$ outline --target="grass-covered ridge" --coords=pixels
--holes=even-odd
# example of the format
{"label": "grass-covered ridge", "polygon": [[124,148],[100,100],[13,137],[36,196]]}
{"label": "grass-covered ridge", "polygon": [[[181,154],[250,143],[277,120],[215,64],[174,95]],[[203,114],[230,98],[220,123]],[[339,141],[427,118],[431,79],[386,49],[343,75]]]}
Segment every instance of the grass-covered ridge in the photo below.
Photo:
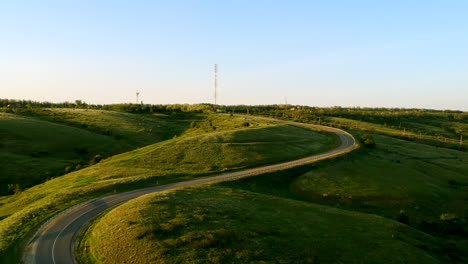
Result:
{"label": "grass-covered ridge", "polygon": [[225,115],[207,115],[204,119],[192,122],[189,130],[174,138],[106,159],[95,165],[54,179],[26,190],[18,194],[0,199],[0,255],[18,255],[18,246],[28,233],[53,214],[71,205],[109,192],[125,190],[152,185],[180,181],[223,172],[294,159],[324,151],[334,147],[337,142],[335,135],[314,131],[307,128],[285,125],[277,122],[242,118]]}
{"label": "grass-covered ridge", "polygon": [[237,113],[245,113],[249,111],[257,115],[291,119],[298,121],[309,122],[320,122],[337,125],[341,125],[351,128],[368,129],[376,125],[391,130],[400,134],[406,133],[434,139],[442,139],[443,141],[458,140],[461,135],[468,136],[468,112],[444,110],[392,108],[341,107],[337,106],[333,107],[320,107],[285,105],[262,105],[258,106],[225,106],[226,111],[234,111]]}
{"label": "grass-covered ridge", "polygon": [[434,238],[397,222],[382,217],[326,207],[310,203],[216,185],[196,187],[170,192],[151,194],[131,201],[110,211],[89,229],[86,242],[81,244],[81,250],[86,252],[83,258],[88,263],[244,263],[409,263],[440,263],[427,249],[436,247]]}
{"label": "grass-covered ridge", "polygon": [[319,168],[312,170],[297,178],[291,187],[297,193],[306,199],[334,206],[338,202],[341,207],[350,209],[376,213],[391,218],[397,217],[400,211],[404,211],[409,217],[409,221],[413,224],[418,224],[422,221],[435,221],[444,213],[453,213],[462,219],[468,216],[468,153],[410,142],[386,136],[375,135],[376,147],[370,150],[360,150],[347,156],[347,159],[339,162],[324,161]]}
{"label": "grass-covered ridge", "polygon": [[19,185],[21,189],[44,181],[48,178],[57,176],[64,173],[67,166],[73,169],[81,162],[89,162],[90,156],[98,154],[103,156],[107,156],[125,151],[132,148],[128,144],[103,135],[90,132],[85,130],[31,118],[26,118],[11,114],[0,113],[0,135],[1,139],[0,146],[0,193],[7,193],[7,188],[13,185]]}
{"label": "grass-covered ridge", "polygon": [[18,115],[33,117],[37,119],[63,124],[83,129],[124,141],[137,147],[139,147],[171,138],[182,133],[189,128],[191,120],[198,120],[202,114],[196,113],[181,112],[170,114],[155,113],[141,114],[136,114],[106,110],[86,109],[60,108],[40,108],[36,109],[26,109],[18,111]]}
{"label": "grass-covered ridge", "polygon": [[[468,153],[409,141],[394,137],[373,134],[376,144],[374,148],[363,148],[344,156],[284,171],[198,188],[187,189],[159,195],[151,195],[118,207],[105,215],[91,227],[82,245],[83,255],[89,262],[100,263],[112,262],[114,256],[126,258],[110,246],[110,241],[116,240],[130,256],[141,255],[141,262],[173,263],[181,262],[204,263],[256,262],[277,263],[315,263],[400,263],[466,263],[468,259],[468,177]],[[358,139],[362,132],[354,131]]]}
{"label": "grass-covered ridge", "polygon": [[203,114],[189,113],[180,113],[175,115],[151,114],[134,114],[110,111],[79,109],[32,109],[20,111],[16,114],[0,113],[0,195],[11,194],[53,178],[89,165],[103,157],[107,157],[168,139],[180,134],[190,128],[190,123],[203,118]]}

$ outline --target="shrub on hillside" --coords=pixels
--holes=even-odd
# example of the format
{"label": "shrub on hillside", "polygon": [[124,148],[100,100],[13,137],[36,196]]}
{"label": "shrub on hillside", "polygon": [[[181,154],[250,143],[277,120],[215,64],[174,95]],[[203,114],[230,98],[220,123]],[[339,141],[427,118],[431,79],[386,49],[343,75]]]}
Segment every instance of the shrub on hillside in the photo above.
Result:
{"label": "shrub on hillside", "polygon": [[376,144],[374,139],[372,135],[367,133],[362,135],[361,134],[360,141],[368,148],[374,148]]}
{"label": "shrub on hillside", "polygon": [[409,224],[409,217],[407,213],[403,210],[402,209],[399,213],[399,214],[396,219],[399,222],[405,224]]}
{"label": "shrub on hillside", "polygon": [[452,178],[448,179],[449,186],[453,188],[455,188],[462,185],[462,183],[461,183],[456,180]]}
{"label": "shrub on hillside", "polygon": [[453,236],[466,237],[468,234],[468,222],[465,218],[461,218],[451,213],[445,213],[440,215],[439,221],[427,221],[423,220],[419,225],[419,229],[427,233],[434,233],[447,236]]}
{"label": "shrub on hillside", "polygon": [[11,193],[17,195],[15,194],[19,194],[21,191],[21,186],[20,188],[19,184],[8,184],[8,193],[11,194]]}
{"label": "shrub on hillside", "polygon": [[443,213],[442,215],[441,213],[440,220],[445,223],[449,223],[456,222],[457,218],[458,217],[454,214],[450,213]]}
{"label": "shrub on hillside", "polygon": [[73,171],[73,169],[74,169],[72,165],[68,165],[70,166],[65,167],[65,173],[69,173]]}
{"label": "shrub on hillside", "polygon": [[94,159],[91,159],[89,164],[92,165],[99,163],[103,158],[102,156],[98,154],[99,155],[96,155],[92,158]]}

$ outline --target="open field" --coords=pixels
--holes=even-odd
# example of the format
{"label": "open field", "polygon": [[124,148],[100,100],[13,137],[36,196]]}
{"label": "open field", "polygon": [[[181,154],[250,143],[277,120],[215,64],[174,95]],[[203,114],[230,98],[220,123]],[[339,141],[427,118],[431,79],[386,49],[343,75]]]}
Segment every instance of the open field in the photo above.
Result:
{"label": "open field", "polygon": [[319,201],[331,205],[338,203],[344,207],[369,212],[378,213],[389,218],[396,218],[401,210],[405,211],[411,222],[418,223],[423,220],[430,221],[437,220],[442,213],[453,213],[460,217],[468,217],[468,153],[410,142],[386,136],[375,135],[376,147],[371,150],[362,150],[348,155],[347,160],[331,163],[323,162],[320,167],[304,174],[297,178],[292,185],[293,190],[307,200]]}
{"label": "open field", "polygon": [[[112,262],[114,257],[127,258],[109,244],[118,241],[120,252],[125,252],[129,257],[142,263],[156,262],[221,263],[231,262],[248,263],[254,261],[270,263],[334,263],[338,262],[351,263],[465,263],[468,259],[467,221],[468,213],[468,153],[409,141],[393,137],[375,134],[376,148],[364,148],[342,157],[288,170],[200,188],[193,188],[157,195],[149,195],[118,207],[102,217],[90,228],[81,246],[81,257],[90,263],[103,263]],[[363,132],[355,131],[356,138]]]}
{"label": "open field", "polygon": [[22,0],[0,1],[0,264],[419,264],[468,264],[468,0],[426,1],[220,0],[114,0]]}
{"label": "open field", "polygon": [[83,109],[61,108],[50,108],[42,109],[37,109],[18,111],[19,115],[27,116],[75,127],[101,134],[123,141],[136,147],[139,147],[165,140],[181,134],[188,129],[191,121],[202,119],[202,114],[194,113],[179,113],[171,115],[163,114],[134,114],[122,112],[103,110]]}
{"label": "open field", "polygon": [[436,240],[432,237],[400,223],[377,216],[332,208],[315,204],[232,188],[213,185],[148,195],[131,201],[110,211],[89,229],[87,240],[81,246],[89,263],[115,263],[119,262],[146,263],[344,263],[383,263],[404,263],[441,263],[439,259],[430,251],[437,249]]}
{"label": "open field", "polygon": [[[121,215],[125,222],[112,219],[112,224],[137,229],[145,234],[136,238],[117,232],[119,239],[130,242],[128,252],[149,252],[146,257],[168,262],[243,262],[260,261],[276,263],[355,261],[361,256],[364,263],[381,262],[378,256],[386,256],[387,263],[463,263],[468,261],[468,224],[468,153],[459,144],[458,136],[466,130],[465,113],[428,112],[424,115],[412,117],[413,112],[394,116],[385,110],[368,116],[341,113],[314,118],[308,113],[290,110],[284,118],[347,128],[358,138],[364,133],[372,133],[376,143],[375,148],[364,148],[339,158],[246,179],[155,195],[138,205],[139,211],[126,210],[127,203],[109,213]],[[336,138],[328,134],[249,115],[242,116],[174,111],[141,114],[85,109],[52,109],[30,109],[16,114],[2,114],[0,131],[6,140],[0,147],[1,153],[33,166],[36,158],[38,172],[48,171],[50,165],[64,171],[64,165],[88,163],[96,153],[105,157],[128,150],[132,151],[106,158],[96,164],[59,177],[25,190],[17,190],[17,194],[0,197],[0,255],[6,263],[15,262],[21,253],[21,243],[43,222],[57,212],[77,203],[103,195],[152,185],[163,184],[294,159],[324,151],[336,145]],[[111,219],[104,215],[90,231],[82,245],[85,253],[80,256],[90,261],[102,260],[115,253],[103,241],[112,235],[112,230],[99,225]],[[69,143],[68,137],[90,143],[87,154],[79,153],[79,147]],[[14,167],[2,166],[8,171],[24,173]],[[358,248],[371,248],[380,255],[362,251]],[[161,209],[167,210],[167,219],[159,214]],[[255,247],[244,250],[246,243]],[[208,208],[199,214],[198,208]]]}
{"label": "open field", "polygon": [[344,118],[334,117],[325,118],[326,122],[320,122],[327,125],[375,133],[397,137],[404,139],[447,148],[458,149],[462,146],[466,150],[468,145],[468,141],[463,142],[460,146],[460,136],[452,132],[448,132],[444,127],[449,127],[449,131],[453,130],[462,131],[463,135],[467,136],[464,131],[468,131],[468,124],[464,123],[446,122],[441,122],[436,125],[426,125],[428,124],[414,122],[410,123],[405,123],[408,127],[396,126],[390,126],[386,124],[382,124]]}
{"label": "open field", "polygon": [[186,113],[170,116],[159,114],[149,114],[141,115],[108,111],[77,109],[33,109],[21,114],[14,114],[0,113],[0,136],[2,140],[0,144],[0,195],[10,194],[43,182],[47,180],[84,167],[97,161],[94,157],[99,154],[98,158],[107,157],[161,141],[179,135],[190,128],[190,122],[203,119],[203,114]]}
{"label": "open field", "polygon": [[[239,106],[227,106],[223,109],[228,112],[245,113],[301,122],[308,123],[320,124],[348,129],[353,129],[394,136],[423,143],[447,148],[468,150],[468,113],[460,111],[420,109],[386,108],[334,107],[317,107],[285,105],[265,105],[249,106],[241,105]],[[460,146],[461,135],[465,139]]]}
{"label": "open field", "polygon": [[2,139],[0,149],[0,184],[1,188],[0,193],[6,193],[8,184],[14,185],[18,184],[22,188],[43,182],[48,178],[55,177],[64,174],[68,165],[72,171],[82,163],[88,164],[94,155],[110,156],[131,149],[130,144],[102,135],[90,132],[85,130],[40,120],[21,117],[16,115],[0,113],[0,135]]}
{"label": "open field", "polygon": [[466,238],[468,233],[468,175],[467,168],[468,153],[430,146],[386,136],[375,135],[376,147],[372,149],[363,148],[342,157],[305,166],[283,173],[274,173],[222,184],[229,187],[292,199],[296,199],[341,209],[372,214],[399,221],[428,234],[438,239],[438,244],[442,249],[436,253],[448,257],[453,263],[465,263],[468,259],[468,242]]}
{"label": "open field", "polygon": [[[191,128],[178,137],[109,158],[104,160],[93,166],[56,178],[12,196],[4,197],[0,200],[0,215],[3,219],[0,223],[0,247],[2,256],[17,257],[19,244],[28,234],[53,214],[69,206],[109,192],[127,190],[140,187],[179,181],[226,171],[230,171],[293,159],[323,151],[334,147],[337,140],[334,135],[313,131],[306,128],[286,125],[273,121],[257,121],[253,119],[246,120],[242,118],[225,115],[209,115],[204,119],[191,124]],[[284,145],[285,140],[288,144]]]}

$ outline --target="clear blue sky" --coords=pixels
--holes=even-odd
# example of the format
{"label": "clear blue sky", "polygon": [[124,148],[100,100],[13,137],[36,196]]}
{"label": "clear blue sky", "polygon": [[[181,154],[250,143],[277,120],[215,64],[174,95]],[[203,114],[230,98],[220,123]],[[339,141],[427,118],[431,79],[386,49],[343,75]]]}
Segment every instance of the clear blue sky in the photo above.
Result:
{"label": "clear blue sky", "polygon": [[90,103],[114,103],[135,101],[135,90],[140,90],[144,103],[188,103],[213,102],[213,64],[219,64],[219,103],[224,104],[281,104],[287,96],[288,103],[319,106],[378,106],[468,110],[468,1],[238,1],[173,1],[104,1],[96,0],[26,1],[17,0],[0,2],[0,98],[6,98],[60,101],[80,99]]}

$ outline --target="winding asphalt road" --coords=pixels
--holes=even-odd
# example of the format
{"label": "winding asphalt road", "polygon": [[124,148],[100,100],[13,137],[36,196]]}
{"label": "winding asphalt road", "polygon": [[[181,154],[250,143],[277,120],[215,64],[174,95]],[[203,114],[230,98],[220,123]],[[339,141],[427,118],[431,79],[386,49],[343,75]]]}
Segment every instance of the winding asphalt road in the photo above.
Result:
{"label": "winding asphalt road", "polygon": [[334,133],[338,136],[341,142],[339,146],[327,152],[292,161],[271,165],[259,167],[236,172],[223,174],[216,176],[169,184],[157,186],[111,195],[88,201],[78,206],[69,209],[55,217],[54,219],[40,229],[28,246],[23,258],[23,261],[28,264],[64,264],[77,263],[75,259],[73,250],[75,238],[81,229],[98,215],[104,211],[119,204],[149,193],[168,190],[184,186],[190,186],[214,182],[231,180],[256,175],[268,172],[280,170],[333,157],[349,152],[357,147],[355,140],[350,134],[342,130],[330,127],[315,125],[308,125],[291,122],[286,123],[297,125],[306,126]]}

